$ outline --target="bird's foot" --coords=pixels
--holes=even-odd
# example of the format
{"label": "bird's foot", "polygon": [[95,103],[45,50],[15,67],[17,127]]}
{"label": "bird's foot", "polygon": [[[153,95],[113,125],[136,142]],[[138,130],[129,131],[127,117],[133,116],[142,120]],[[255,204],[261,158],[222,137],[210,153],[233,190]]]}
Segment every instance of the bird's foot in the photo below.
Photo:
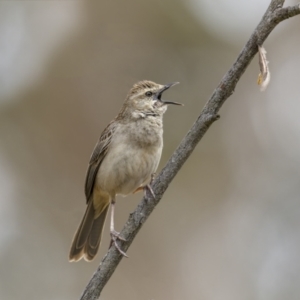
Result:
{"label": "bird's foot", "polygon": [[118,250],[120,254],[128,258],[128,256],[120,247],[117,242],[117,240],[125,241],[126,243],[126,239],[125,239],[121,237],[120,238],[120,233],[114,230],[111,230],[110,234],[111,236],[111,241],[110,245],[111,247],[113,243],[114,244],[117,250]]}

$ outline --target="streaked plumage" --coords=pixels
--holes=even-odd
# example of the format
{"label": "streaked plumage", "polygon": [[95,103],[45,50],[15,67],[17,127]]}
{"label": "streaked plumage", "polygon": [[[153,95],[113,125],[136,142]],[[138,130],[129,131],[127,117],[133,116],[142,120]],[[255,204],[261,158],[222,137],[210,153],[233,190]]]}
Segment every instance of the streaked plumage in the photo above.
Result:
{"label": "streaked plumage", "polygon": [[[98,250],[109,205],[115,203],[115,197],[119,194],[125,196],[145,185],[158,166],[163,146],[163,125],[162,118],[167,108],[167,104],[179,104],[174,102],[164,102],[161,98],[162,92],[173,85],[160,85],[150,81],[142,81],[135,84],[128,94],[121,110],[117,117],[105,128],[91,156],[86,176],[85,187],[85,194],[87,202],[87,208],[83,219],[73,239],[69,257],[70,261],[77,261],[83,258],[88,261],[93,259]],[[116,246],[116,240],[119,234],[115,231],[113,221],[111,227],[111,234]],[[120,253],[124,254],[119,248]]]}

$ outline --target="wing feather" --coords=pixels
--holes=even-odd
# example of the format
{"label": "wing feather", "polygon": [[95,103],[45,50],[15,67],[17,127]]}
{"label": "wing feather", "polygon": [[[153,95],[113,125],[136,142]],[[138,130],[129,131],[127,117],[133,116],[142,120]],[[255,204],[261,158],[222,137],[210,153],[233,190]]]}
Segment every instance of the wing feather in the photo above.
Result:
{"label": "wing feather", "polygon": [[115,130],[115,126],[116,124],[114,119],[104,130],[101,135],[94,149],[90,159],[89,164],[86,175],[85,186],[85,190],[86,200],[88,204],[90,198],[92,194],[96,176],[100,166],[106,154],[108,149],[111,142],[112,137]]}

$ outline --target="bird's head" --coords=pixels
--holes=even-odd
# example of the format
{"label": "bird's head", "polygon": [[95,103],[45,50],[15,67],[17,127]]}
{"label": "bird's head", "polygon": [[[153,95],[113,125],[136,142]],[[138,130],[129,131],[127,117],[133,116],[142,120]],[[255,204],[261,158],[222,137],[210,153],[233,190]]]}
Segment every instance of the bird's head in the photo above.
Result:
{"label": "bird's head", "polygon": [[144,80],[137,83],[132,88],[127,96],[123,109],[125,109],[126,113],[130,113],[133,118],[144,118],[150,116],[161,116],[166,112],[168,104],[179,105],[183,105],[176,102],[166,101],[162,99],[162,95],[164,91],[177,84],[178,82],[162,85],[149,81]]}

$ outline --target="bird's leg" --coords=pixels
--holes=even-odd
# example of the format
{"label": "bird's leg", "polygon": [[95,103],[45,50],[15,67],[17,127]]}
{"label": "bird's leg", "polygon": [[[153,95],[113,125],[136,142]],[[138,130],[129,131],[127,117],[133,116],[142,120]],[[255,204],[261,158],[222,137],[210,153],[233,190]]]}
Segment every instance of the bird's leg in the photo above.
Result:
{"label": "bird's leg", "polygon": [[141,186],[139,187],[133,192],[134,194],[138,192],[143,190],[144,192],[147,188],[149,190],[154,199],[155,199],[155,195],[150,185],[151,184],[146,184],[148,185]]}
{"label": "bird's leg", "polygon": [[151,187],[152,184],[154,180],[156,173],[155,173],[151,174],[151,176],[150,183],[146,185],[146,189],[147,187],[153,197],[155,199],[156,199],[155,194]]}
{"label": "bird's leg", "polygon": [[150,184],[148,184],[144,186],[144,189],[148,189],[148,190],[151,194],[154,199],[157,199],[155,197],[154,190],[153,192],[152,188]]}
{"label": "bird's leg", "polygon": [[155,194],[153,190],[152,189],[151,185],[154,180],[155,174],[154,172],[152,175],[151,173],[151,176],[150,183],[146,185],[138,187],[133,193],[135,193],[139,191],[148,189],[148,190],[151,194],[154,199],[156,199],[155,196]]}
{"label": "bird's leg", "polygon": [[111,202],[111,215],[110,230],[111,240],[110,247],[114,244],[116,248],[123,256],[128,257],[124,251],[123,252],[117,242],[118,239],[122,241],[126,241],[126,239],[120,237],[120,233],[115,230],[114,227],[114,220],[115,204],[116,202],[114,198],[113,198]]}
{"label": "bird's leg", "polygon": [[153,182],[155,177],[156,173],[152,173],[151,175],[150,184],[151,186]]}

